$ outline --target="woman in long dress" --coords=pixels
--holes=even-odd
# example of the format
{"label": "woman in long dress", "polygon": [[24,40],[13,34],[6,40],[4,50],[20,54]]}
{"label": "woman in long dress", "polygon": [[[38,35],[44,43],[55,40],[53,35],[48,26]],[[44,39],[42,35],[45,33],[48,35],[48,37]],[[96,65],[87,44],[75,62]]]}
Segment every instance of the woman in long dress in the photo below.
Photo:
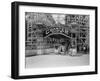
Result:
{"label": "woman in long dress", "polygon": [[58,46],[55,46],[55,54],[58,54],[59,50],[58,52]]}
{"label": "woman in long dress", "polygon": [[60,54],[64,54],[65,52],[65,46],[61,45],[58,49],[58,50]]}

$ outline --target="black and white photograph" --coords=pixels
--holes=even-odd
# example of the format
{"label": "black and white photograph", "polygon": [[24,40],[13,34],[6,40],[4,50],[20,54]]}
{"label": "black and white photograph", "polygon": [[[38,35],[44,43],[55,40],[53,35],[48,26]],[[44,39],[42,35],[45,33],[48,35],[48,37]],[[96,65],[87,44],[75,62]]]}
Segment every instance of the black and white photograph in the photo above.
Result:
{"label": "black and white photograph", "polygon": [[89,20],[89,15],[79,14],[66,14],[52,13],[48,13],[30,12],[25,12],[25,62],[26,68],[35,68],[50,67],[54,67],[71,66],[80,66],[89,65],[89,59],[90,55],[89,48],[89,27],[90,29]]}
{"label": "black and white photograph", "polygon": [[12,50],[11,63],[12,67],[11,72],[11,77],[15,79],[36,78],[48,77],[65,76],[80,75],[93,74],[97,74],[97,7],[95,6],[71,5],[42,3],[21,2],[13,2],[12,5]]}

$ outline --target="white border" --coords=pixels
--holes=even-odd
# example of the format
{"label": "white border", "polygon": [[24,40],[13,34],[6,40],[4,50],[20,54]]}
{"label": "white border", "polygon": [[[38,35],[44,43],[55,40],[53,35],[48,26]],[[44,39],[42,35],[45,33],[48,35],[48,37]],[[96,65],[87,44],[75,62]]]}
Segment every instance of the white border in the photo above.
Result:
{"label": "white border", "polygon": [[[31,6],[19,6],[19,74],[20,76],[27,75],[31,75],[46,74],[61,73],[82,72],[95,71],[95,11],[93,10],[78,9],[64,8],[57,8],[47,7]],[[90,43],[90,65],[86,66],[82,66],[68,67],[64,67],[48,68],[30,69],[25,69],[25,12],[39,12],[52,13],[73,14],[83,14],[90,15],[90,40],[91,38]]]}

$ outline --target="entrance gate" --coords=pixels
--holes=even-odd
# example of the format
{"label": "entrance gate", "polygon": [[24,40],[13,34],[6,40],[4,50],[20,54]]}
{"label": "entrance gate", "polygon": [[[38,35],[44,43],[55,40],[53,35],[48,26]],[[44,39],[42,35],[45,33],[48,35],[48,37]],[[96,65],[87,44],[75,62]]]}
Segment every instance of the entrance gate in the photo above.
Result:
{"label": "entrance gate", "polygon": [[[65,54],[70,49],[71,46],[71,37],[68,36],[62,33],[52,33],[46,36],[45,36],[45,39],[47,39],[47,43],[49,43],[50,46],[51,46],[51,48],[53,48],[58,55],[59,53]],[[48,45],[48,44],[47,44]],[[58,52],[58,53],[57,52]]]}

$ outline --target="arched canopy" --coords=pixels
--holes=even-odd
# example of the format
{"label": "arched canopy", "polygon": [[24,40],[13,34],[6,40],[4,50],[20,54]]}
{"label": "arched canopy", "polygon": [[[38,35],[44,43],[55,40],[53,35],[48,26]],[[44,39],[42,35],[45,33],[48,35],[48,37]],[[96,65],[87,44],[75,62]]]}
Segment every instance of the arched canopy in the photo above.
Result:
{"label": "arched canopy", "polygon": [[66,39],[71,39],[71,37],[62,33],[52,33],[50,34],[46,36],[45,35],[45,39],[47,37],[52,37],[60,39],[61,38],[66,38],[64,39],[68,38]]}

